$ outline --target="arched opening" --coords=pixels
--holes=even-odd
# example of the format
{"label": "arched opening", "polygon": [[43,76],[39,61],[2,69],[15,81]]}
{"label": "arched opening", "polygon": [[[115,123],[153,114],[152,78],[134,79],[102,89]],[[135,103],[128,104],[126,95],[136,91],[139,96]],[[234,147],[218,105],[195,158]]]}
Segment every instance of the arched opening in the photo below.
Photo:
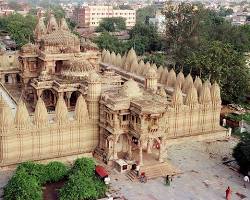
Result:
{"label": "arched opening", "polygon": [[81,93],[79,91],[75,91],[71,94],[70,101],[70,107],[75,107],[77,100]]}
{"label": "arched opening", "polygon": [[47,89],[43,91],[41,97],[43,100],[46,106],[49,111],[54,111],[55,109],[56,98],[54,94],[50,89]]}
{"label": "arched opening", "polygon": [[21,78],[19,74],[16,74],[16,81],[19,85],[21,82]]}
{"label": "arched opening", "polygon": [[56,61],[55,64],[55,72],[56,74],[60,74],[61,72],[62,67],[63,65],[63,61]]}
{"label": "arched opening", "polygon": [[11,75],[9,74],[5,74],[4,79],[6,84],[11,84],[13,82],[12,79]]}
{"label": "arched opening", "polygon": [[129,146],[129,142],[127,134],[121,134],[118,139],[116,144],[116,148],[118,155],[119,158],[123,158],[126,157],[127,152],[128,154]]}

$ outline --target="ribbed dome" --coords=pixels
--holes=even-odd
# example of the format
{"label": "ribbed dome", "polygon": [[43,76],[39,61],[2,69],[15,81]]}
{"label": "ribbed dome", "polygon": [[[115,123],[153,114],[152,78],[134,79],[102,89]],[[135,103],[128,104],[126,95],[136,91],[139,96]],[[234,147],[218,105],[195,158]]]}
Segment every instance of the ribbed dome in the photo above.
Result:
{"label": "ribbed dome", "polygon": [[187,93],[189,89],[193,84],[193,79],[190,73],[189,73],[185,79],[185,81],[183,85],[183,90],[182,88],[183,93],[187,94]]}
{"label": "ribbed dome", "polygon": [[67,23],[65,19],[66,18],[61,18],[60,25],[60,29],[65,31],[69,31],[69,28]]}
{"label": "ribbed dome", "polygon": [[122,64],[122,58],[120,54],[118,53],[116,57],[116,67],[117,67],[121,68]]}
{"label": "ribbed dome", "polygon": [[176,74],[173,68],[172,68],[168,74],[166,84],[168,87],[174,87],[175,86],[176,78]]}
{"label": "ribbed dome", "polygon": [[160,83],[165,84],[167,80],[168,75],[169,71],[168,73],[168,69],[169,68],[165,67],[161,75],[160,79]]}
{"label": "ribbed dome", "polygon": [[105,55],[107,53],[106,49],[103,49],[102,51],[101,60],[103,63]]}
{"label": "ribbed dome", "polygon": [[199,98],[199,102],[202,104],[210,103],[211,101],[211,96],[210,92],[209,83],[207,80],[203,85],[201,90]]}
{"label": "ribbed dome", "polygon": [[216,81],[211,87],[210,92],[211,90],[211,98],[212,102],[220,102],[221,101],[220,88],[218,84],[217,83]]}
{"label": "ribbed dome", "polygon": [[56,30],[49,34],[42,36],[41,41],[46,45],[55,46],[59,45],[63,45],[65,47],[63,48],[68,48],[70,49],[75,46],[78,45],[80,46],[80,41],[78,37],[72,33],[68,31],[62,30]]}
{"label": "ribbed dome", "polygon": [[142,95],[142,92],[137,83],[138,82],[133,81],[135,80],[129,79],[128,81],[124,83],[123,87],[121,88],[120,93],[121,94],[125,96],[133,98],[134,97],[138,97]]}
{"label": "ribbed dome", "polygon": [[115,65],[116,63],[116,56],[115,52],[112,52],[110,56],[110,64]]}
{"label": "ribbed dome", "polygon": [[80,58],[74,58],[71,60],[70,61],[69,65],[68,70],[72,72],[77,72],[82,73],[91,71],[95,70],[95,67],[87,60]]}
{"label": "ribbed dome", "polygon": [[193,105],[198,104],[198,96],[197,91],[193,84],[192,84],[189,89],[186,96],[185,103],[187,105]]}
{"label": "ribbed dome", "polygon": [[155,63],[150,67],[156,70],[154,71],[157,71],[157,67]]}
{"label": "ribbed dome", "polygon": [[52,33],[54,31],[58,30],[58,25],[55,18],[53,14],[51,14],[51,15],[48,22],[47,27],[47,33]]}
{"label": "ribbed dome", "polygon": [[147,78],[157,78],[157,71],[154,69],[156,68],[150,67],[147,72],[146,77]]}
{"label": "ribbed dome", "polygon": [[89,120],[89,116],[86,102],[83,97],[84,96],[80,95],[77,100],[77,101],[75,109],[75,117],[79,124],[80,123],[87,122]]}
{"label": "ribbed dome", "polygon": [[34,116],[34,121],[36,126],[39,127],[47,126],[48,122],[48,115],[46,107],[43,100],[39,97],[36,105]]}
{"label": "ribbed dome", "polygon": [[135,50],[132,48],[131,48],[128,53],[126,58],[126,62],[128,69],[129,70],[130,70],[132,62],[136,59],[137,61],[137,56]]}
{"label": "ribbed dome", "polygon": [[198,93],[199,96],[202,86],[202,81],[199,76],[196,76],[194,83],[194,85]]}
{"label": "ribbed dome", "polygon": [[161,78],[161,77],[164,70],[162,66],[160,66],[157,70],[158,77],[159,83]]}
{"label": "ribbed dome", "polygon": [[17,105],[16,115],[15,116],[15,120],[14,118],[15,125],[18,129],[22,129],[27,128],[29,127],[31,123],[29,114],[26,107],[25,103],[20,99],[20,100]]}
{"label": "ribbed dome", "polygon": [[138,75],[142,75],[143,73],[144,68],[145,64],[143,60],[140,60],[137,72]]}
{"label": "ribbed dome", "polygon": [[0,96],[0,130],[2,131],[6,131],[10,129],[13,125],[14,120],[12,114],[10,107],[9,107],[3,99],[1,95]]}
{"label": "ribbed dome", "polygon": [[183,105],[183,98],[181,89],[178,87],[176,87],[172,95],[172,105],[174,106]]}
{"label": "ribbed dome", "polygon": [[145,76],[150,68],[151,68],[151,66],[149,62],[148,61],[145,65],[143,72],[143,76]]}
{"label": "ribbed dome", "polygon": [[133,73],[137,70],[138,66],[137,59],[135,59],[132,63],[131,65],[130,72],[134,72]]}
{"label": "ribbed dome", "polygon": [[177,76],[176,81],[176,87],[178,85],[181,89],[185,81],[185,79],[184,75],[182,71],[180,71]]}
{"label": "ribbed dome", "polygon": [[109,64],[110,64],[111,60],[111,56],[109,51],[107,50],[104,56],[103,61],[104,63]]}
{"label": "ribbed dome", "polygon": [[68,120],[68,112],[67,107],[64,100],[62,96],[59,96],[56,106],[55,112],[56,116],[56,122],[60,124],[63,124],[67,122]]}

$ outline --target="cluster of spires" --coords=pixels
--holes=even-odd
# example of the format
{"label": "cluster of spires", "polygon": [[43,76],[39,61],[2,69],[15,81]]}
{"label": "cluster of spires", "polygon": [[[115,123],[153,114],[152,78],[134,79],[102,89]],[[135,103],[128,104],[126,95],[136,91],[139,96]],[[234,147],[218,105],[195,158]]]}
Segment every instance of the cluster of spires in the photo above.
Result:
{"label": "cluster of spires", "polygon": [[[0,131],[6,131],[11,128],[16,128],[20,130],[30,128],[28,127],[35,126],[39,128],[48,126],[48,119],[49,121],[47,110],[44,101],[40,98],[38,99],[35,110],[33,124],[25,104],[21,98],[18,103],[16,113],[14,118],[10,108],[7,104],[0,95]],[[55,112],[55,122],[59,125],[65,124],[69,121],[68,110],[64,100],[62,96],[60,96],[57,102]],[[75,119],[79,124],[86,123],[89,118],[89,116],[86,102],[81,94],[77,100],[75,111]]]}
{"label": "cluster of spires", "polygon": [[[193,105],[198,103],[205,104],[211,102],[221,102],[220,91],[219,85],[215,81],[212,86],[209,80],[208,80],[203,83],[199,76],[196,77],[194,81],[190,73],[185,77],[181,70],[177,75],[173,68],[169,71],[167,67],[164,68],[161,66],[157,68],[156,64],[151,64],[148,62],[144,63],[143,59],[138,62],[138,58],[133,48],[131,48],[128,53],[122,56],[113,52],[111,53],[107,50],[104,49],[102,53],[102,62],[104,63],[113,65],[124,70],[146,78],[157,79],[158,83],[171,88],[175,88],[172,97],[172,103],[176,105],[185,103],[187,105]],[[187,95],[184,101],[183,97],[183,93]]]}
{"label": "cluster of spires", "polygon": [[34,32],[37,39],[40,39],[41,37],[41,36],[52,33],[53,32],[59,30],[65,31],[69,31],[69,28],[65,19],[66,18],[61,18],[59,26],[53,14],[50,14],[50,16],[49,20],[47,24],[47,28],[44,22],[44,18],[42,17],[39,18]]}

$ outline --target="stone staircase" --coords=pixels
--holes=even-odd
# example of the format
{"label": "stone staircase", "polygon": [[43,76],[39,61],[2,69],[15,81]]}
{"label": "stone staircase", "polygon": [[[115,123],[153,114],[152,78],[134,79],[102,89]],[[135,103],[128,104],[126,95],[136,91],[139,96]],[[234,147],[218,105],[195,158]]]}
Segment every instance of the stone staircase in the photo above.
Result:
{"label": "stone staircase", "polygon": [[127,179],[128,177],[130,181],[131,180],[133,182],[138,182],[138,178],[135,171],[134,170],[130,170],[126,175]]}
{"label": "stone staircase", "polygon": [[163,177],[168,175],[172,175],[179,174],[180,172],[179,170],[175,168],[171,165],[170,164],[165,162],[166,163],[160,163],[148,166],[142,166],[140,170],[140,173],[144,172],[147,178],[148,179],[152,179],[160,177]]}

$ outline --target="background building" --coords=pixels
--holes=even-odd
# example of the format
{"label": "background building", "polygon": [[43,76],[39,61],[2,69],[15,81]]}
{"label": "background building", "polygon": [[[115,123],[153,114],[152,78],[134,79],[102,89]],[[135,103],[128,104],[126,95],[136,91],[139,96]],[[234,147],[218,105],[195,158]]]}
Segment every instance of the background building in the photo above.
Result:
{"label": "background building", "polygon": [[132,27],[135,25],[136,21],[136,14],[135,10],[126,10],[114,9],[113,6],[85,6],[81,7],[77,7],[73,12],[73,20],[77,22],[78,23],[78,27],[97,27],[102,19],[104,18],[115,17],[121,17],[125,18],[127,27]]}

